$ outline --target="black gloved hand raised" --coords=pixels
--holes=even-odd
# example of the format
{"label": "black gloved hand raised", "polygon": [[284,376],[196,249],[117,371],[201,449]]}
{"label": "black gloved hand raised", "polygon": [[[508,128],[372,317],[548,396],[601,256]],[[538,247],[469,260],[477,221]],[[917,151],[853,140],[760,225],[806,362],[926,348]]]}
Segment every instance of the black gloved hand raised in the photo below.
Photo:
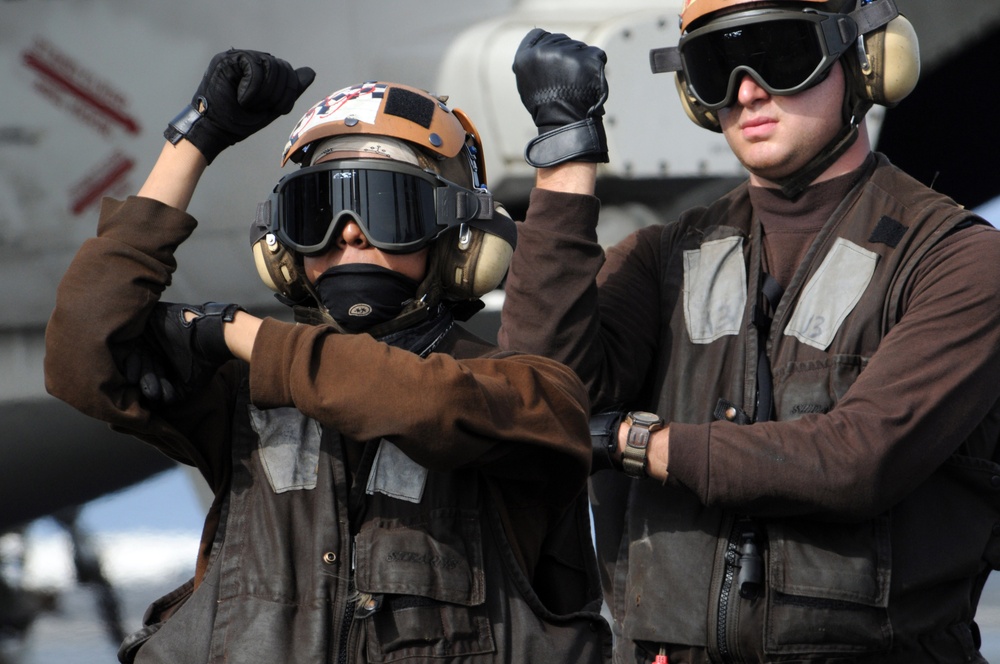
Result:
{"label": "black gloved hand raised", "polygon": [[[210,302],[203,305],[194,305],[159,302],[149,316],[144,335],[124,360],[123,372],[127,381],[138,386],[147,399],[167,403],[183,398],[206,383],[220,366],[234,357],[224,339],[223,324],[232,321],[237,311],[244,311],[239,305]],[[196,317],[189,321],[185,319],[190,312]]]}
{"label": "black gloved hand raised", "polygon": [[271,123],[274,119],[291,111],[297,99],[315,78],[315,72],[309,67],[294,69],[288,62],[263,52],[232,49],[214,56],[204,74],[190,105],[171,121],[164,133],[165,138],[175,145],[183,137],[200,149],[209,164],[224,149],[244,139]]}
{"label": "black gloved hand raised", "polygon": [[604,50],[572,39],[563,34],[553,34],[536,27],[524,37],[515,54],[513,69],[522,103],[531,114],[540,134],[526,145],[525,160],[536,168],[546,167],[569,161],[608,162],[608,149],[602,118],[609,88],[603,71],[607,60]]}

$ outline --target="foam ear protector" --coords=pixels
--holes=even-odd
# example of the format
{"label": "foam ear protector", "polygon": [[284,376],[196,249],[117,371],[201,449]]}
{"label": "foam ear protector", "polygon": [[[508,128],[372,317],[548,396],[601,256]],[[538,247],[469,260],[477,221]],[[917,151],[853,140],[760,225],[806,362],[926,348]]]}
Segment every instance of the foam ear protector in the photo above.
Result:
{"label": "foam ear protector", "polygon": [[293,301],[298,302],[310,295],[303,285],[304,277],[301,266],[297,262],[294,254],[286,249],[272,234],[267,234],[252,244],[252,249],[256,268],[261,279],[268,288]]}
{"label": "foam ear protector", "polygon": [[432,263],[437,265],[443,295],[446,299],[457,300],[477,299],[499,286],[507,272],[516,242],[516,229],[513,221],[502,207],[496,205],[493,219],[482,224],[491,227],[489,231],[477,225],[466,224],[445,233],[435,241],[434,250],[438,254]]}
{"label": "foam ear protector", "polygon": [[687,86],[686,79],[681,71],[676,71],[675,83],[680,99],[682,107],[690,119],[696,124],[704,128],[721,133],[721,126],[715,113],[706,110],[699,104],[694,96],[690,92]]}
{"label": "foam ear protector", "polygon": [[867,62],[863,62],[863,56],[859,55],[862,96],[875,103],[889,107],[896,105],[914,90],[919,78],[920,70],[919,48],[917,36],[913,27],[909,20],[900,15],[893,19],[883,28],[866,35],[864,40]]}

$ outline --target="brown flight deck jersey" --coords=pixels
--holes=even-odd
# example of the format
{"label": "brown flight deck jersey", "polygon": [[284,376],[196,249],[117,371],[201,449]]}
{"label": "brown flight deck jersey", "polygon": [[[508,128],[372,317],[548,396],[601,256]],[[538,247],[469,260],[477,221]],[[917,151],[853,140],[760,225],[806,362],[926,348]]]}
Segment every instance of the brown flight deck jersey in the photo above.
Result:
{"label": "brown flight deck jersey", "polygon": [[[595,237],[599,202],[593,197],[534,190],[507,282],[500,346],[547,355],[571,365],[588,386],[595,411],[611,408],[656,410],[670,425],[667,484],[607,471],[592,477],[598,549],[608,601],[623,636],[615,647],[619,661],[651,661],[661,644],[676,661],[793,661],[934,662],[979,661],[975,607],[990,569],[1000,565],[1000,455],[1000,233],[947,198],[921,185],[877,155],[858,171],[803,195],[802,227],[786,222],[794,206],[770,205],[744,184],[708,207],[689,210],[675,222],[641,229],[604,254]],[[757,421],[758,349],[764,348],[773,378],[774,421]],[[765,269],[778,275],[785,290],[768,326],[755,326]],[[751,553],[759,557],[759,587],[741,585],[740,575]],[[820,199],[826,188],[847,194],[831,208]],[[826,218],[819,225],[809,211],[826,206]]]}

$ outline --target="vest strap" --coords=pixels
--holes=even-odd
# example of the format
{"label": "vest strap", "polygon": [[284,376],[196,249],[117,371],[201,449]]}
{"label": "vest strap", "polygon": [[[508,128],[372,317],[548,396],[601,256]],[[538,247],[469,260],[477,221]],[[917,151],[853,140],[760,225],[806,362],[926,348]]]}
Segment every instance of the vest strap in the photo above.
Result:
{"label": "vest strap", "polygon": [[770,313],[776,310],[777,305],[783,294],[783,288],[770,274],[764,273],[760,292],[763,300],[753,308],[753,323],[758,332],[757,397],[756,422],[770,421],[773,410],[773,386],[771,370],[766,351],[766,345],[772,321]]}

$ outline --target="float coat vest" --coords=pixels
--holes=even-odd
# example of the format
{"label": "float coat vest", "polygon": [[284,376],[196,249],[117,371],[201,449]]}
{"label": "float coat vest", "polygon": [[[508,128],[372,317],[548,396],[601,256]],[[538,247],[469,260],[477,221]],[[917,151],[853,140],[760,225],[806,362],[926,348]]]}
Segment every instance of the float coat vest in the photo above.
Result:
{"label": "float coat vest", "polygon": [[[385,440],[368,442],[352,483],[339,435],[291,408],[259,410],[251,406],[246,382],[238,394],[233,423],[233,474],[205,578],[192,593],[192,581],[154,603],[147,612],[144,629],[125,640],[118,657],[124,662],[173,664],[263,662],[302,663],[423,661],[458,662],[604,662],[610,659],[610,631],[600,614],[600,591],[575,610],[558,616],[543,605],[516,561],[494,502],[490,480],[474,470],[444,473],[426,470]],[[571,519],[587,512],[569,509]]]}

